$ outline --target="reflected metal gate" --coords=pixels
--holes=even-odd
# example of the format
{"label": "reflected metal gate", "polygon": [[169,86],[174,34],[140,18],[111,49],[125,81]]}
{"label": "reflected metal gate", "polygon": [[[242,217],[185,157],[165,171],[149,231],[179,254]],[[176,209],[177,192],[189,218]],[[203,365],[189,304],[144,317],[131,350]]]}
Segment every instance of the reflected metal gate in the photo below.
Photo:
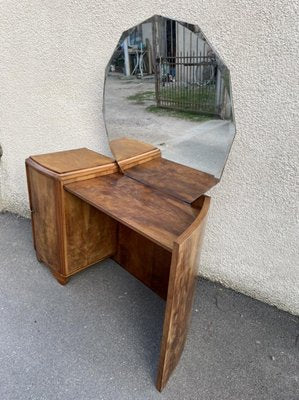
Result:
{"label": "reflected metal gate", "polygon": [[155,86],[156,102],[158,107],[169,108],[174,110],[191,112],[199,114],[205,114],[218,117],[224,117],[225,99],[226,94],[224,77],[220,69],[214,53],[200,31],[186,24],[176,21],[165,21],[158,16],[153,23],[153,48],[155,64]]}
{"label": "reflected metal gate", "polygon": [[180,56],[164,57],[160,57],[156,63],[156,98],[157,106],[165,108],[169,108],[180,111],[186,111],[217,116],[220,114],[219,101],[216,90],[219,92],[221,88],[217,87],[217,64],[214,56],[205,55],[205,56],[180,52]]}

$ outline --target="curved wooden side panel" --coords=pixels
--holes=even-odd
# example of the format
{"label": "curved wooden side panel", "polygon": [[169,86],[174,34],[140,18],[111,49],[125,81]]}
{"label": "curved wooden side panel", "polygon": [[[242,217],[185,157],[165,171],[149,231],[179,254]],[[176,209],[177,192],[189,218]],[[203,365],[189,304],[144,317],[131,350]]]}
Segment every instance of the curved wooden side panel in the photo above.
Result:
{"label": "curved wooden side panel", "polygon": [[174,243],[170,272],[168,291],[164,322],[157,381],[156,386],[160,392],[165,386],[171,374],[178,363],[185,344],[192,307],[196,275],[196,265],[197,255],[203,239],[205,224],[207,217],[210,202],[210,198],[202,195],[201,210],[196,219],[178,239]]}

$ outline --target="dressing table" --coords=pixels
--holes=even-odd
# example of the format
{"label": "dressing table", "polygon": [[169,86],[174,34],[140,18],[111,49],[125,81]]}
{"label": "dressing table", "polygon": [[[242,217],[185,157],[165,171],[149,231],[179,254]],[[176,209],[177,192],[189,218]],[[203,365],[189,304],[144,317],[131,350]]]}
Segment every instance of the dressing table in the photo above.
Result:
{"label": "dressing table", "polygon": [[186,338],[195,284],[197,253],[203,238],[210,200],[204,193],[219,181],[213,176],[162,158],[160,150],[150,145],[132,139],[122,138],[112,143],[111,147],[119,156],[119,162],[85,148],[28,157],[26,166],[32,222],[34,245],[38,260],[48,266],[59,283],[66,284],[71,276],[93,264],[110,257],[165,300],[166,304],[157,381],[157,388],[161,391],[165,386],[180,357]]}
{"label": "dressing table", "polygon": [[[155,15],[123,33],[106,68],[103,108],[106,131],[114,159],[84,148],[28,157],[26,164],[34,242],[37,258],[49,267],[59,283],[66,284],[72,275],[108,257],[112,259],[166,301],[160,356],[156,386],[161,391],[165,386],[181,355],[186,339],[196,279],[197,254],[202,242],[210,201],[206,192],[219,182],[234,138],[235,132],[229,70],[196,25]],[[137,56],[135,68],[127,54],[133,49]],[[139,57],[140,49],[146,49],[145,57]],[[158,112],[155,120],[149,112]],[[135,76],[137,64],[140,72]],[[123,137],[124,129],[129,136]]]}

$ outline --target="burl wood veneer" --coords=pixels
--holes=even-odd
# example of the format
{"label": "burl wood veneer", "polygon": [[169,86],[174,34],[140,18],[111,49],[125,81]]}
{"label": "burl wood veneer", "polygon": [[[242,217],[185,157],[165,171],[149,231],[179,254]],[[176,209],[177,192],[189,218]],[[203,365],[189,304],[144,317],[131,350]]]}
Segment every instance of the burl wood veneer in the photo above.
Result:
{"label": "burl wood veneer", "polygon": [[161,156],[161,153],[159,149],[149,144],[141,142],[140,141],[124,137],[123,138],[117,139],[110,141],[110,147],[112,152],[114,156],[117,161],[119,167],[122,172],[132,167],[143,163]]}
{"label": "burl wood veneer", "polygon": [[125,175],[134,179],[146,185],[186,202],[191,203],[197,199],[202,194],[206,192],[218,183],[218,179],[211,175],[201,171],[158,157],[142,164],[136,165],[129,169],[125,170]]}
{"label": "burl wood veneer", "polygon": [[131,274],[145,284],[166,301],[166,305],[157,382],[156,386],[160,391],[164,388],[182,353],[186,338],[192,305],[196,273],[196,259],[198,250],[202,241],[210,200],[204,193],[218,182],[215,178],[202,172],[162,159],[160,151],[152,146],[133,140],[123,138],[113,144],[114,151],[120,158],[118,164],[111,159],[84,148],[80,149],[30,157],[26,163],[34,242],[37,258],[49,266],[58,281],[65,285],[71,275],[107,257],[111,257]]}
{"label": "burl wood veneer", "polygon": [[89,179],[118,171],[117,166],[113,160],[87,149],[79,149],[38,156],[32,156],[26,160],[26,169],[33,231],[34,245],[38,259],[48,265],[54,275],[61,284],[67,283],[69,277],[75,273],[115,253],[116,245],[116,239],[117,223],[107,215],[99,212],[88,204],[64,190],[65,183]]}
{"label": "burl wood veneer", "polygon": [[172,251],[174,240],[189,227],[198,213],[198,210],[185,203],[143,184],[120,173],[116,173],[88,180],[72,183],[65,185],[65,189],[102,211],[113,218],[129,227],[168,250]]}

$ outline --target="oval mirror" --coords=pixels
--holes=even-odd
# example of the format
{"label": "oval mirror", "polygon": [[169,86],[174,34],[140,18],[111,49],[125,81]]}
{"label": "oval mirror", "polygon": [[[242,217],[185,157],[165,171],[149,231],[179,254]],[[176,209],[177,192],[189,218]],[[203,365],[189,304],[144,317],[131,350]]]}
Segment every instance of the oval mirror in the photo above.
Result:
{"label": "oval mirror", "polygon": [[149,152],[159,149],[163,158],[195,169],[211,175],[219,180],[221,176],[235,135],[235,128],[229,70],[207,40],[198,26],[160,16],[154,16],[122,34],[107,67],[104,96],[104,118],[111,149],[120,167],[124,161],[134,157],[145,151]]}

